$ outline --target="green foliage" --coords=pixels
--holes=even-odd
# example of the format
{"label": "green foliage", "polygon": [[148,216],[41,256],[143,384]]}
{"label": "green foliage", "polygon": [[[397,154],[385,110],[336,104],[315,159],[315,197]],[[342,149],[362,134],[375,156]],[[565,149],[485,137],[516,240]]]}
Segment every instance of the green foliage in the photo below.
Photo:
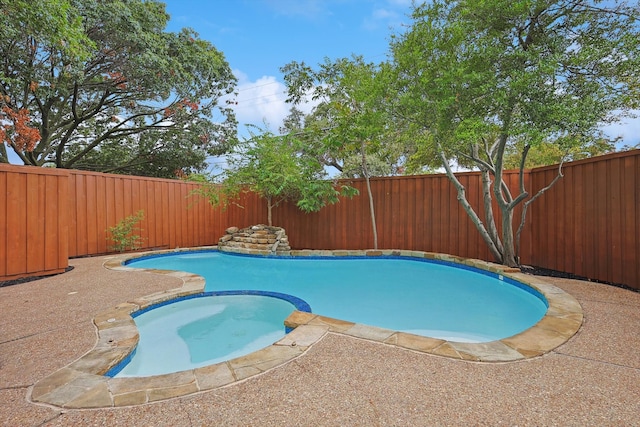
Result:
{"label": "green foliage", "polygon": [[399,130],[394,124],[388,91],[391,76],[390,69],[384,64],[378,65],[367,63],[359,56],[352,59],[340,59],[333,62],[326,60],[316,71],[302,63],[293,62],[282,68],[289,91],[289,101],[296,103],[310,95],[314,100],[319,101],[312,114],[305,123],[310,131],[311,144],[307,144],[316,157],[323,160],[324,164],[336,167],[343,177],[364,177],[367,186],[373,234],[373,247],[377,249],[377,230],[373,197],[370,185],[370,178],[373,173],[377,175],[386,175],[399,172],[398,162],[405,156]]}
{"label": "green foliage", "polygon": [[[517,265],[517,251],[514,247],[512,220],[515,207],[524,202],[522,225],[527,205],[548,188],[533,196],[529,195],[523,181],[515,194],[503,184],[503,170],[507,167],[523,168],[531,164],[526,157],[535,155],[534,163],[581,156],[609,149],[600,130],[602,124],[613,121],[638,107],[640,56],[640,15],[637,6],[627,6],[625,2],[583,1],[548,1],[466,0],[454,1],[435,0],[415,7],[410,28],[393,39],[392,46],[395,93],[399,94],[396,109],[417,137],[417,150],[410,158],[411,170],[418,170],[424,165],[431,167],[436,156],[441,160],[458,191],[459,198],[497,259],[508,265]],[[464,196],[464,188],[451,171],[450,162],[479,169],[484,178],[484,221],[477,215]],[[502,236],[498,236],[491,201],[493,197],[502,215]]]}
{"label": "green foliage", "polygon": [[391,75],[384,64],[367,63],[360,57],[331,61],[327,59],[315,69],[303,63],[291,62],[282,68],[289,93],[288,101],[295,105],[310,98],[318,102],[311,113],[304,118],[304,127],[300,118],[291,114],[290,121],[298,124],[298,127],[287,126],[283,131],[292,131],[305,141],[305,151],[314,156],[325,165],[337,168],[343,178],[365,177],[364,167],[369,176],[382,176],[399,174],[402,169],[401,163],[409,146],[394,122],[391,112],[392,100],[388,93]]}
{"label": "green foliage", "polygon": [[[0,0],[0,40],[8,42],[15,41],[29,34],[33,43],[47,43],[55,46],[57,53],[71,61],[79,59],[88,59],[90,50],[96,46],[82,29],[82,20],[73,6],[72,0]],[[15,49],[19,47],[11,46]]]}
{"label": "green foliage", "polygon": [[[508,145],[534,146],[545,143],[562,145],[562,151],[572,152],[601,140],[600,126],[638,106],[638,9],[619,3],[611,5],[597,1],[512,2],[504,0],[430,2],[415,9],[411,29],[393,40],[392,48],[399,85],[396,89],[402,93],[401,113],[425,132],[429,132],[448,157],[464,163],[474,144],[491,147],[500,135],[505,138],[502,154]],[[499,153],[495,152],[492,159],[482,159],[496,163]]]}
{"label": "green foliage", "polygon": [[222,53],[190,29],[174,33],[164,31],[169,18],[162,3],[155,1],[38,0],[34,2],[19,0],[7,6],[11,12],[0,14],[0,56],[4,65],[0,68],[1,104],[15,110],[28,109],[42,137],[32,152],[14,149],[26,164],[39,166],[49,163],[61,168],[73,168],[154,176],[169,177],[201,170],[207,156],[225,153],[235,142],[236,121],[232,111],[226,105],[218,106],[219,97],[233,92],[236,80]]}
{"label": "green foliage", "polygon": [[[615,151],[615,146],[614,142],[604,139],[600,139],[587,144],[582,145],[569,143],[567,148],[563,147],[559,140],[554,143],[542,142],[532,147],[527,154],[524,167],[528,169],[538,167],[558,164],[564,161],[573,161],[605,154]],[[521,154],[524,148],[523,143],[517,143],[507,147],[505,152],[504,163],[505,169],[519,169],[522,158]]]}
{"label": "green foliage", "polygon": [[135,215],[131,215],[123,219],[114,226],[108,228],[108,230],[112,244],[109,248],[114,251],[123,252],[127,250],[136,250],[143,247],[144,240],[139,233],[143,230],[139,227],[139,223],[144,219],[144,210],[139,210]]}
{"label": "green foliage", "polygon": [[[237,200],[241,193],[248,190],[256,193],[266,200],[268,208],[270,226],[272,209],[285,201],[295,202],[300,209],[306,212],[316,212],[326,205],[338,202],[341,196],[352,197],[358,191],[347,185],[338,186],[328,180],[322,165],[317,159],[303,153],[303,142],[291,135],[283,136],[276,136],[266,131],[262,131],[239,144],[233,153],[228,156],[228,168],[220,178],[221,183],[210,182],[194,192],[208,200],[213,205],[226,205]],[[197,177],[196,182],[201,181],[203,177]]]}
{"label": "green foliage", "polygon": [[211,206],[216,207],[221,206],[224,210],[227,206],[227,203],[224,192],[220,183],[216,182],[215,178],[206,174],[200,173],[195,173],[187,176],[185,180],[200,184],[198,187],[190,192],[189,196],[196,196],[207,201]]}
{"label": "green foliage", "polygon": [[89,151],[74,166],[79,169],[98,170],[102,172],[155,177],[162,178],[174,178],[199,172],[207,168],[207,152],[200,147],[193,145],[179,137],[168,139],[157,139],[157,135],[153,132],[146,132],[131,138],[105,141],[98,150]]}

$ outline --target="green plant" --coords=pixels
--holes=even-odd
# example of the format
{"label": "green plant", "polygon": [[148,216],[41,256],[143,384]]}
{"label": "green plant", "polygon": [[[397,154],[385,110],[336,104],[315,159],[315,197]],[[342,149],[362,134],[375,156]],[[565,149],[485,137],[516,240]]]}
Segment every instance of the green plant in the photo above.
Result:
{"label": "green plant", "polygon": [[138,233],[143,230],[138,225],[144,218],[144,210],[139,210],[135,215],[131,215],[123,219],[114,226],[108,228],[110,238],[113,243],[110,247],[111,250],[122,252],[128,249],[135,250],[142,248],[144,240]]}

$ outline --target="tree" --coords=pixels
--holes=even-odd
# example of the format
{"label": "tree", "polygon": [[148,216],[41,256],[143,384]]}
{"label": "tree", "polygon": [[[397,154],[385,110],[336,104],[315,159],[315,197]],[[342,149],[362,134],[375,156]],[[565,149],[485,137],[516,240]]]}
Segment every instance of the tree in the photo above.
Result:
{"label": "tree", "polygon": [[96,46],[83,30],[81,18],[73,6],[71,0],[0,0],[2,14],[0,14],[0,37],[7,46],[2,46],[7,52],[20,47],[9,45],[29,34],[32,42],[38,43],[46,40],[50,45],[56,49],[58,54],[62,55],[69,60],[75,60],[88,59],[90,50]]}
{"label": "tree", "polygon": [[[437,155],[458,192],[458,198],[497,260],[508,266],[517,266],[519,238],[528,206],[562,177],[561,166],[555,179],[533,196],[525,188],[523,171],[531,149],[544,143],[552,144],[563,152],[587,145],[602,138],[599,127],[638,106],[639,32],[638,9],[621,3],[573,0],[549,1],[464,0],[451,2],[436,0],[414,8],[410,29],[392,40],[393,65],[397,73],[400,114],[421,133],[422,152],[431,152]],[[484,222],[467,200],[464,187],[452,172],[451,162],[473,165],[481,171],[483,186]],[[503,178],[506,154],[511,156],[519,148],[520,185],[517,190],[507,188]],[[523,209],[520,225],[514,237],[514,209],[522,203]],[[503,220],[499,234],[492,206],[494,198]]]}
{"label": "tree", "polygon": [[[91,42],[81,30],[81,22],[79,17],[75,14],[67,0],[42,0],[30,2],[23,0],[8,1],[0,0],[0,39],[3,43],[20,38],[24,34],[32,34],[35,40],[47,39],[56,44],[61,53],[70,58],[78,60],[89,57],[87,47],[91,46]],[[11,99],[4,93],[0,93],[0,162],[8,162],[6,147],[11,145],[15,149],[22,152],[30,152],[35,148],[35,144],[40,140],[40,132],[31,122],[31,116],[29,110],[25,108],[10,107]],[[3,48],[8,52],[13,47],[8,45]],[[36,82],[29,82],[30,90]]]}
{"label": "tree", "polygon": [[198,146],[185,143],[179,132],[174,135],[158,139],[156,134],[152,132],[144,132],[134,137],[124,138],[119,140],[107,141],[98,150],[94,150],[86,154],[75,166],[80,169],[99,170],[106,173],[121,173],[131,175],[140,175],[163,178],[172,178],[184,176],[204,170],[208,167],[207,162],[208,153]]}
{"label": "tree", "polygon": [[377,229],[373,196],[371,191],[370,178],[373,172],[376,176],[393,174],[393,165],[401,158],[401,152],[392,149],[394,137],[386,103],[389,74],[385,67],[365,62],[360,56],[349,59],[343,58],[332,62],[327,59],[316,71],[302,63],[293,62],[283,67],[289,93],[289,99],[294,105],[303,101],[309,95],[319,103],[306,119],[304,132],[310,144],[305,147],[326,165],[337,167],[343,177],[364,177],[367,188],[374,241],[374,248],[378,248]]}
{"label": "tree", "polygon": [[[220,97],[233,91],[236,81],[222,53],[191,30],[185,29],[178,33],[163,32],[169,19],[162,2],[140,0],[45,0],[8,2],[0,1],[11,13],[0,14],[0,95],[0,107],[13,112],[28,111],[32,126],[38,130],[40,138],[30,151],[10,140],[6,141],[26,165],[52,164],[60,168],[73,168],[157,176],[174,176],[176,170],[194,171],[203,168],[205,156],[225,153],[235,140],[236,121],[230,109],[217,104]],[[0,160],[7,162],[5,151]]]}
{"label": "tree", "polygon": [[228,157],[228,168],[221,174],[222,185],[209,184],[204,186],[198,193],[207,197],[212,204],[229,203],[236,199],[243,191],[253,191],[266,200],[268,212],[268,224],[272,226],[272,210],[285,201],[295,202],[300,209],[306,212],[316,212],[326,205],[338,202],[340,196],[352,196],[357,193],[356,189],[346,185],[337,186],[334,182],[328,180],[322,165],[313,157],[301,153],[301,141],[290,135],[278,136],[264,131],[240,143]]}

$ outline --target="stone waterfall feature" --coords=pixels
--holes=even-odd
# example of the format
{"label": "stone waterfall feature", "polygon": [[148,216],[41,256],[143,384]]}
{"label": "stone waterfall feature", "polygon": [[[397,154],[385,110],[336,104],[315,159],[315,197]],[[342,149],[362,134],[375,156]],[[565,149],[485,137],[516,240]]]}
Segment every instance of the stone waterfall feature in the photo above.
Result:
{"label": "stone waterfall feature", "polygon": [[225,230],[225,235],[220,238],[218,244],[218,250],[228,252],[263,255],[290,255],[291,248],[284,228],[264,225],[255,225],[245,228],[231,227]]}

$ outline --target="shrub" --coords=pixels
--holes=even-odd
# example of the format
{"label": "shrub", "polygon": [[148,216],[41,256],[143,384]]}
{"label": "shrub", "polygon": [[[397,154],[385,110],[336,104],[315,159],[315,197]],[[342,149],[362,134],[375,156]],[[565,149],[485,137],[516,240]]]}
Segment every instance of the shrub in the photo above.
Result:
{"label": "shrub", "polygon": [[144,240],[138,233],[143,230],[138,225],[144,218],[144,210],[139,210],[135,215],[131,215],[123,219],[114,226],[108,228],[108,232],[113,243],[109,248],[114,251],[123,252],[128,249],[131,250],[136,250],[142,248]]}

